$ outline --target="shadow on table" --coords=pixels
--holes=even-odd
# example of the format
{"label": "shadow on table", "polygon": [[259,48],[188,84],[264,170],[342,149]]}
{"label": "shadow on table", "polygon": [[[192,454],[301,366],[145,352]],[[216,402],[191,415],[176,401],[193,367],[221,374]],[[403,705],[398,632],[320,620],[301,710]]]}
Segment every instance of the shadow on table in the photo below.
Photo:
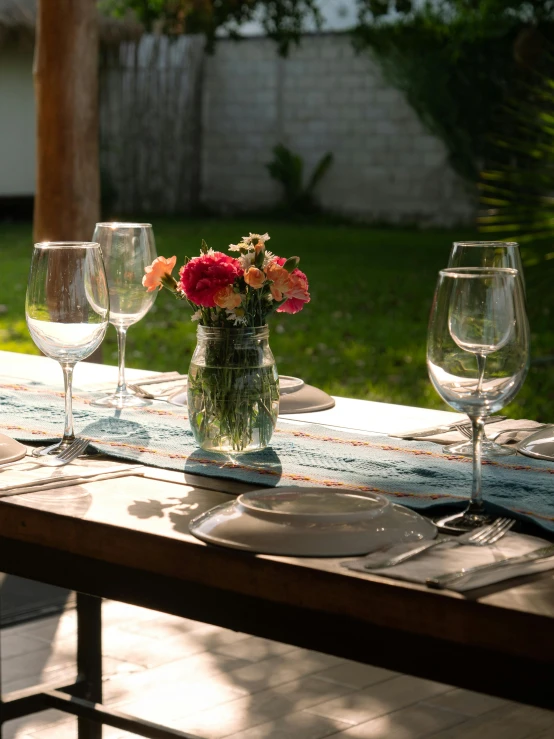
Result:
{"label": "shadow on table", "polygon": [[124,454],[124,458],[131,460],[140,460],[143,449],[147,449],[150,441],[150,434],[147,426],[131,421],[125,420],[120,417],[120,411],[116,411],[115,416],[101,418],[89,424],[81,430],[81,435],[93,439],[93,446],[108,454],[113,454],[117,456],[118,446]]}
{"label": "shadow on table", "polygon": [[234,482],[242,482],[250,484],[258,484],[262,487],[274,487],[278,485],[282,475],[282,465],[279,456],[270,446],[262,451],[239,455],[223,455],[215,454],[199,449],[188,456],[184,468],[185,480],[191,484],[195,482],[191,476],[209,476],[219,478],[228,479]]}
{"label": "shadow on table", "polygon": [[[261,487],[275,487],[282,476],[282,466],[278,456],[271,448],[260,452],[253,453],[237,458],[225,457],[198,450],[189,456],[184,469],[185,480],[194,489],[186,490],[182,496],[169,497],[165,500],[150,499],[136,500],[127,508],[129,514],[140,519],[159,518],[168,518],[176,532],[189,534],[189,523],[195,517],[216,506],[227,502],[232,491],[225,491],[225,480],[257,484]],[[199,476],[208,476],[218,479],[219,491],[196,487]]]}

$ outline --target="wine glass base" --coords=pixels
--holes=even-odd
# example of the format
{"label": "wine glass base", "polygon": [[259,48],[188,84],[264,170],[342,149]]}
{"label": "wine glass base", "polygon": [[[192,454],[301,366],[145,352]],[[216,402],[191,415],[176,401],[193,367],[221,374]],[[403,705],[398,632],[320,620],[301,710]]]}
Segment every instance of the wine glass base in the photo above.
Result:
{"label": "wine glass base", "polygon": [[44,456],[56,456],[66,449],[71,443],[71,441],[64,442],[61,440],[49,446],[37,448],[32,451],[31,455],[36,458]]}
{"label": "wine glass base", "polygon": [[138,396],[130,393],[124,394],[115,394],[99,398],[91,401],[91,405],[97,407],[104,407],[120,409],[129,408],[136,408],[148,406],[152,404],[151,400],[144,398]]}
{"label": "wine glass base", "polygon": [[433,521],[439,531],[459,534],[471,531],[482,526],[490,524],[495,520],[494,516],[485,512],[477,513],[471,513],[467,510],[462,512],[439,518]]}
{"label": "wine glass base", "polygon": [[[505,456],[516,455],[516,448],[505,447],[489,440],[484,440],[482,444],[482,459],[492,459]],[[453,455],[471,457],[473,456],[473,448],[472,441],[452,444],[443,447],[443,453]]]}

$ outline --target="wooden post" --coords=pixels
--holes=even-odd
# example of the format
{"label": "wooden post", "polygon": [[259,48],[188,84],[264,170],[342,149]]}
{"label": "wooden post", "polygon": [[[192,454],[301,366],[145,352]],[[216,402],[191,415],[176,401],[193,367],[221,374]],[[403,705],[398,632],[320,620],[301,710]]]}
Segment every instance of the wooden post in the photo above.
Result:
{"label": "wooden post", "polygon": [[91,240],[95,224],[99,219],[100,192],[98,126],[98,20],[96,0],[38,0],[34,72],[37,118],[37,181],[34,216],[34,240]]}
{"label": "wooden post", "polygon": [[[95,0],[38,0],[34,69],[35,94],[37,117],[37,137],[36,186],[34,213],[34,241],[90,241],[100,213],[98,82],[98,13]],[[101,347],[90,356],[89,361],[102,362]]]}

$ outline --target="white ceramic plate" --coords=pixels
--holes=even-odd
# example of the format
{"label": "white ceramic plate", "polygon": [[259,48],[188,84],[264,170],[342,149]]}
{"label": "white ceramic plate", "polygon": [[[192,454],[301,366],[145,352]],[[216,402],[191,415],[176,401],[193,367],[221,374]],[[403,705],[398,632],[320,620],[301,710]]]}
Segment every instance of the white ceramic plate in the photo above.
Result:
{"label": "white ceramic plate", "polygon": [[527,456],[550,461],[554,461],[554,426],[549,425],[530,435],[516,445],[516,450]]}
{"label": "white ceramic plate", "polygon": [[253,552],[288,556],[333,557],[361,555],[390,544],[431,539],[437,535],[435,526],[417,513],[401,506],[388,502],[384,497],[371,493],[361,493],[328,488],[291,488],[263,489],[241,495],[237,499],[216,507],[193,519],[190,524],[190,532],[206,542]]}
{"label": "white ceramic plate", "polygon": [[25,457],[27,450],[24,445],[3,434],[0,434],[0,465],[14,462]]}
{"label": "white ceramic plate", "polygon": [[293,393],[301,389],[305,384],[303,380],[299,378],[288,376],[279,375],[279,390],[281,395]]}

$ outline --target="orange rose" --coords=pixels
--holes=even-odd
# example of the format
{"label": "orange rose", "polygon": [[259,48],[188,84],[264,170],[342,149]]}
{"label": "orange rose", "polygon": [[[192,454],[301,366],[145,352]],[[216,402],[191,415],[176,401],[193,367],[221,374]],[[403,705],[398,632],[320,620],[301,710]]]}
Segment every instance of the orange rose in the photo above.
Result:
{"label": "orange rose", "polygon": [[214,295],[214,303],[221,308],[228,309],[236,309],[241,303],[241,297],[239,293],[234,292],[232,285],[229,285],[218,290]]}
{"label": "orange rose", "polygon": [[145,267],[145,275],[142,280],[143,287],[146,287],[148,292],[152,292],[157,288],[161,290],[162,286],[163,278],[170,275],[176,263],[176,255],[168,259],[162,256],[160,256],[154,260],[151,266]]}
{"label": "orange rose", "polygon": [[266,277],[263,271],[255,267],[250,267],[244,274],[244,279],[247,284],[251,287],[255,289],[260,289],[266,281]]}
{"label": "orange rose", "polygon": [[274,262],[270,262],[266,268],[266,272],[267,278],[273,283],[270,285],[270,289],[273,299],[280,302],[288,291],[290,286],[290,273],[281,266]]}

